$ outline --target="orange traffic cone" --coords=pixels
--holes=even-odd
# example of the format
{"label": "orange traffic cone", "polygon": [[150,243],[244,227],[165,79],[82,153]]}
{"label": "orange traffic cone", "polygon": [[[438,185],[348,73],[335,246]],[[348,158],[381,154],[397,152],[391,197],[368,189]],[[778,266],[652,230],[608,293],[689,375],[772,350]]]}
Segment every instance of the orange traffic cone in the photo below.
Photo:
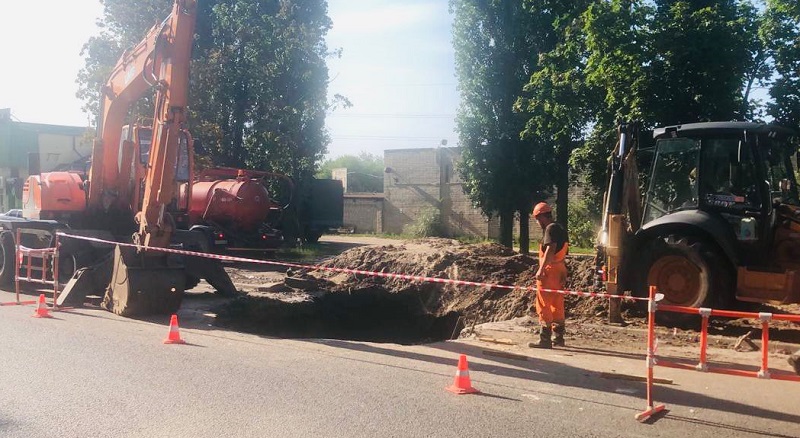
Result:
{"label": "orange traffic cone", "polygon": [[52,315],[50,315],[47,305],[45,303],[45,294],[40,294],[37,305],[37,307],[32,317],[39,318],[52,318]]}
{"label": "orange traffic cone", "polygon": [[176,314],[172,314],[170,322],[170,328],[168,336],[163,342],[165,344],[185,344],[185,341],[181,339],[179,331],[178,322],[178,318]]}
{"label": "orange traffic cone", "polygon": [[446,388],[447,390],[459,395],[464,394],[479,393],[480,391],[472,387],[469,373],[466,355],[461,354],[459,359],[458,366],[453,385]]}

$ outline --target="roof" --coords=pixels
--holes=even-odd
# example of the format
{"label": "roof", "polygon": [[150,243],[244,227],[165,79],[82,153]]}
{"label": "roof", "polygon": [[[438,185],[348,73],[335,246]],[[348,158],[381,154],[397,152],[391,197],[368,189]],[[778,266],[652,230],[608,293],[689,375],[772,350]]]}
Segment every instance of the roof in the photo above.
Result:
{"label": "roof", "polygon": [[653,132],[653,138],[659,138],[671,136],[674,131],[677,135],[708,134],[733,134],[746,131],[761,134],[775,133],[782,136],[792,136],[797,134],[790,129],[778,125],[761,123],[734,121],[727,122],[709,122],[675,125],[657,128]]}
{"label": "roof", "polygon": [[375,199],[384,199],[384,193],[377,193],[355,192],[350,192],[348,193],[344,193],[343,196],[345,198]]}
{"label": "roof", "polygon": [[84,134],[88,130],[93,128],[60,125],[56,125],[22,122],[14,122],[17,128],[21,130],[30,131],[38,133],[59,134],[74,136],[79,136]]}
{"label": "roof", "polygon": [[457,146],[453,147],[438,147],[430,148],[426,147],[420,148],[406,148],[388,149],[384,149],[384,154],[391,153],[396,153],[419,152],[435,152],[436,150],[459,151],[460,147]]}

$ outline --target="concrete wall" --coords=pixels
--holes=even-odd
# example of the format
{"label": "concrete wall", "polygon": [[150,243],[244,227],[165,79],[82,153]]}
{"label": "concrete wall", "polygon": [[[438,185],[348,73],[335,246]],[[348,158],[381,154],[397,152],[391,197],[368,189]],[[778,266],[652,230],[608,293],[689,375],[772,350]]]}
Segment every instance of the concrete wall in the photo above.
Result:
{"label": "concrete wall", "polygon": [[344,193],[348,193],[348,179],[347,177],[348,173],[347,168],[335,168],[331,170],[331,179],[338,180],[342,182]]}
{"label": "concrete wall", "polygon": [[[356,232],[401,234],[408,225],[413,224],[427,210],[439,211],[443,219],[445,230],[450,236],[466,235],[484,238],[499,239],[500,231],[499,218],[495,217],[490,220],[478,209],[473,207],[463,189],[463,182],[457,173],[457,165],[461,157],[460,148],[397,149],[384,151],[384,164],[387,170],[384,176],[384,194],[345,193],[344,214],[345,226],[355,228]],[[530,239],[534,248],[543,234],[534,219],[530,218]],[[570,188],[570,200],[580,197],[580,189]],[[518,218],[514,224],[514,236],[519,234]],[[555,196],[547,201],[555,208]]]}
{"label": "concrete wall", "polygon": [[344,227],[351,228],[357,233],[384,233],[383,220],[383,211],[384,199],[383,194],[374,194],[344,193]]}
{"label": "concrete wall", "polygon": [[435,210],[440,212],[445,230],[450,235],[470,235],[482,237],[493,237],[491,222],[477,209],[473,208],[463,191],[463,185],[457,174],[456,165],[460,157],[459,148],[442,148],[384,150],[384,165],[388,168],[384,180],[384,230],[388,233],[402,233],[404,228],[415,221],[427,210]]}
{"label": "concrete wall", "polygon": [[[542,236],[542,231],[537,222],[531,217],[529,217],[530,224],[529,225],[529,235],[532,249],[538,247],[538,243]],[[581,187],[573,186],[569,188],[568,198],[570,203],[579,201],[583,195],[584,190]],[[557,207],[556,204],[556,195],[557,191],[555,191],[552,197],[546,201],[552,207],[555,216]],[[513,231],[515,236],[519,236],[519,221],[518,217],[515,221]]]}

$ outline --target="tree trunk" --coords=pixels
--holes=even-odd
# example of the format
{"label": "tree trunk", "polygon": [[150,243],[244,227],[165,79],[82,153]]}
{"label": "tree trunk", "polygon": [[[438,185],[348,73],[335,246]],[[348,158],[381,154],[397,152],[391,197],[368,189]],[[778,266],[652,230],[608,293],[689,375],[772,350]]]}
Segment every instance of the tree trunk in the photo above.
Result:
{"label": "tree trunk", "polygon": [[509,248],[513,248],[513,221],[514,215],[512,210],[507,209],[500,212],[500,244],[504,246]]}
{"label": "tree trunk", "polygon": [[556,206],[556,221],[560,224],[568,231],[569,174],[569,158],[571,150],[571,143],[569,144],[562,144],[558,151],[557,164],[557,179],[556,187],[557,191]]}
{"label": "tree trunk", "polygon": [[525,254],[530,254],[530,208],[525,208],[520,211],[520,237],[519,239],[520,253]]}
{"label": "tree trunk", "polygon": [[[235,80],[234,93],[235,102],[233,105],[232,112],[229,119],[231,131],[230,134],[231,144],[230,149],[226,154],[229,161],[224,165],[235,167],[244,167],[244,158],[246,155],[244,149],[244,142],[246,115],[247,89],[244,77],[240,76]],[[244,50],[241,46],[238,51],[239,58],[244,57]]]}

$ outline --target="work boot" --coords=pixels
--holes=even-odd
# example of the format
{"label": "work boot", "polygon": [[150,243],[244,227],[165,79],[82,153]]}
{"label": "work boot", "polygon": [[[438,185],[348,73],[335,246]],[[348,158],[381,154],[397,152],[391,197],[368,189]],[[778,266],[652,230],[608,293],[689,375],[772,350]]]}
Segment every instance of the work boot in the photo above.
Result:
{"label": "work boot", "polygon": [[800,376],[800,351],[799,351],[789,357],[788,360],[789,363],[793,368],[796,374]]}
{"label": "work boot", "polygon": [[564,324],[553,324],[553,332],[552,345],[558,347],[565,347],[565,341],[564,336],[565,332],[565,328]]}
{"label": "work boot", "polygon": [[552,349],[552,344],[551,337],[552,333],[551,328],[543,326],[540,332],[539,341],[537,342],[530,342],[528,345],[529,348],[537,348]]}

